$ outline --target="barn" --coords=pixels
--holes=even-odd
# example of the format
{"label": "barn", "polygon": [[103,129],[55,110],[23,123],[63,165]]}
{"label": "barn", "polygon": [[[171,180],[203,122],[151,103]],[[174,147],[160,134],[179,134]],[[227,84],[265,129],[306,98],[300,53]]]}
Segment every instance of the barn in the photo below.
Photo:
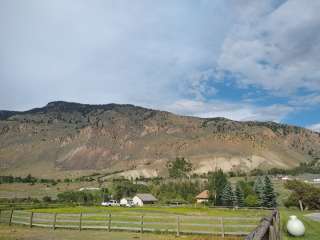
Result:
{"label": "barn", "polygon": [[159,201],[151,194],[145,193],[142,194],[137,194],[133,197],[132,201],[133,200],[134,205],[141,206],[143,206],[145,204],[153,204]]}

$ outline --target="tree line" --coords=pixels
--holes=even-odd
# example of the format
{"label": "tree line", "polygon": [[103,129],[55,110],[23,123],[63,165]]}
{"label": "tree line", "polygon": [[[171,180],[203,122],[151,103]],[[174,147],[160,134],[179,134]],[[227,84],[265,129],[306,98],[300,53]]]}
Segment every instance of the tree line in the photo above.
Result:
{"label": "tree line", "polygon": [[228,179],[227,175],[220,169],[220,170],[208,174],[208,188],[210,195],[209,203],[219,206],[238,207],[266,207],[271,208],[276,207],[277,204],[276,199],[276,195],[273,186],[272,182],[268,176],[258,177],[255,182],[242,180],[237,182],[234,187],[232,185]]}

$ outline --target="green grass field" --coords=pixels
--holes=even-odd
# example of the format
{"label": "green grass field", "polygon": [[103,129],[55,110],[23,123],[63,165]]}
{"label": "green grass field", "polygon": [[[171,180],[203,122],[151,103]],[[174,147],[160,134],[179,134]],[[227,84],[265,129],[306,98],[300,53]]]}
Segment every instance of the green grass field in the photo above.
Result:
{"label": "green grass field", "polygon": [[[292,239],[298,240],[296,239],[313,240],[319,240],[320,238],[320,222],[317,222],[308,218],[309,217],[303,216],[305,215],[312,212],[307,211],[305,212],[301,212],[297,210],[280,209],[280,213],[281,215],[282,231],[284,238],[282,239],[287,240],[294,240]],[[299,238],[290,236],[289,235],[286,231],[286,227],[285,227],[290,215],[295,215],[304,223],[306,230],[305,236]]]}
{"label": "green grass field", "polygon": [[[79,213],[100,213],[105,214],[110,213],[116,215],[128,216],[137,215],[137,216],[144,215],[163,216],[166,220],[171,216],[178,215],[183,216],[228,217],[261,217],[266,216],[271,212],[266,210],[240,209],[236,210],[228,209],[221,209],[202,207],[167,207],[155,206],[130,208],[114,207],[88,207],[80,206],[78,207],[65,207],[45,209],[36,209],[28,210],[37,213],[58,213],[62,214]],[[155,234],[147,233],[143,234],[131,232],[122,232],[116,231],[108,232],[101,230],[85,230],[80,233],[76,230],[67,230],[59,229],[55,231],[36,227],[31,229],[26,227],[14,225],[10,226],[2,224],[0,226],[0,240],[27,239],[60,239],[63,235],[63,239],[70,240],[74,239],[81,240],[86,238],[99,240],[100,239],[121,239],[125,240],[130,239],[148,239],[153,240],[176,239],[175,234]],[[284,240],[299,239],[314,240],[319,239],[320,233],[320,223],[303,216],[311,212],[304,212],[302,213],[297,210],[290,210],[283,208],[280,209],[281,214],[282,234]],[[306,233],[304,237],[298,238],[290,237],[286,231],[285,225],[290,215],[296,215],[304,222],[306,229]],[[179,238],[188,240],[195,239],[200,240],[219,239],[219,237],[209,236],[182,236]],[[233,239],[242,239],[240,238],[230,238]]]}
{"label": "green grass field", "polygon": [[88,213],[129,213],[146,214],[150,213],[163,214],[165,215],[170,214],[189,215],[196,216],[209,216],[240,217],[238,216],[247,217],[259,217],[266,216],[270,211],[266,210],[262,210],[238,209],[237,210],[231,209],[227,209],[209,208],[207,207],[190,205],[190,206],[177,207],[161,206],[157,206],[135,207],[131,208],[117,207],[87,206],[71,207],[56,208],[40,209],[33,209],[32,211],[36,212],[51,213],[81,213],[79,212]]}
{"label": "green grass field", "polygon": [[[19,226],[13,226],[9,227],[8,225],[0,224],[0,240],[63,240],[128,240],[174,240],[178,239],[187,240],[220,240],[220,237],[212,236],[182,236],[178,238],[174,235],[148,234],[149,233],[144,234],[128,232],[114,232],[96,231],[88,230],[84,231],[70,230],[58,229],[54,231],[52,230],[40,228],[31,228]],[[231,237],[227,237],[223,240],[239,240],[243,238]]]}

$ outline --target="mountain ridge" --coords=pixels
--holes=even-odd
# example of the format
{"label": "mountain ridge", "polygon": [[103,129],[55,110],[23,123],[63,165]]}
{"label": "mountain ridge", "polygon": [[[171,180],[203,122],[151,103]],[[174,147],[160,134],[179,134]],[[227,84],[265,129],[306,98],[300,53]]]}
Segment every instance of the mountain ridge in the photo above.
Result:
{"label": "mountain ridge", "polygon": [[57,176],[63,174],[73,174],[77,175],[94,171],[123,171],[125,176],[157,176],[166,174],[165,163],[177,156],[184,156],[194,164],[194,173],[201,173],[221,168],[227,171],[247,171],[254,168],[269,168],[273,167],[286,168],[296,167],[300,162],[309,161],[320,156],[320,134],[297,126],[267,122],[248,121],[244,122],[231,120],[224,118],[202,118],[177,115],[169,112],[150,109],[128,104],[108,104],[96,105],[59,101],[47,103],[46,106],[25,111],[0,111],[0,174],[12,174],[23,175],[29,173],[40,176]]}

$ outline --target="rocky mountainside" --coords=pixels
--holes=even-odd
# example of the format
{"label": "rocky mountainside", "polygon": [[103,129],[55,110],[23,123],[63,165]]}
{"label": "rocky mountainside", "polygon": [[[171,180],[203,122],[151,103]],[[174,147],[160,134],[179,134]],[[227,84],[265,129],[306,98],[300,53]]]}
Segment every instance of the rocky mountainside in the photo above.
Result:
{"label": "rocky mountainside", "polygon": [[307,129],[270,122],[239,122],[221,118],[206,119],[193,117],[180,116],[167,112],[159,111],[128,105],[109,104],[105,105],[92,105],[64,102],[53,102],[42,108],[38,108],[23,112],[0,111],[0,174],[6,174],[25,175],[29,173],[36,176],[47,177],[57,177],[63,175],[79,175],[98,171],[103,172],[122,171],[125,176],[156,176],[166,174],[166,162],[173,159],[177,156],[184,156],[193,163],[195,173],[203,173],[219,168],[226,170],[248,170],[256,168],[268,168],[272,167],[289,168],[296,166],[301,162],[308,161],[320,157],[320,135]]}

